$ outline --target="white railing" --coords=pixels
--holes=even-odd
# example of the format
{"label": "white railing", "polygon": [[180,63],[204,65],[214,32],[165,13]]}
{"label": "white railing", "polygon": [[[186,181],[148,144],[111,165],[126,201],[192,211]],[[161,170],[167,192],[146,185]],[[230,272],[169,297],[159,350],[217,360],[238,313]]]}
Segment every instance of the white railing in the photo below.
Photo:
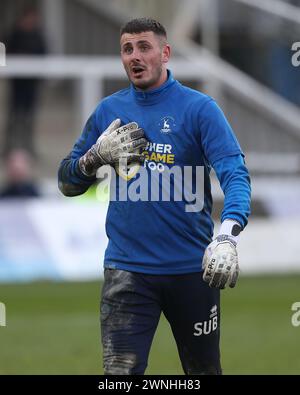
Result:
{"label": "white railing", "polygon": [[[193,79],[200,82],[214,80],[221,84],[256,109],[260,113],[272,120],[296,138],[300,138],[300,113],[299,108],[276,94],[253,79],[204,49],[199,50],[199,46],[195,46],[191,41],[187,41],[180,46],[185,59],[176,58],[170,62],[170,67],[177,79]],[[21,57],[16,56],[7,58],[7,67],[0,67],[0,77],[29,76],[44,78],[75,78],[79,86],[80,103],[81,119],[83,124],[98,102],[100,98],[104,96],[103,85],[104,79],[109,78],[127,79],[119,57],[61,57],[57,56],[35,57]]]}
{"label": "white railing", "polygon": [[[81,112],[81,123],[84,124],[86,120],[99,101],[104,96],[103,81],[109,78],[128,79],[122,65],[119,57],[73,57],[53,56],[37,57],[11,56],[6,58],[6,67],[0,67],[0,77],[36,77],[46,79],[67,79],[69,78],[76,79],[79,86],[79,105],[78,112]],[[178,59],[170,62],[170,67],[177,78],[190,78],[199,81],[206,79],[206,71],[201,65],[190,63]]]}
{"label": "white railing", "polygon": [[78,0],[83,4],[88,6],[94,10],[111,17],[114,19],[118,19],[123,22],[125,22],[136,17],[151,17],[159,19],[165,26],[169,27],[172,23],[178,7],[182,0],[110,0]]}
{"label": "white railing", "polygon": [[263,11],[275,16],[286,19],[286,20],[300,24],[300,8],[291,4],[285,2],[280,0],[231,0],[257,9],[258,10]]}
{"label": "white railing", "polygon": [[262,114],[277,123],[278,127],[281,127],[294,137],[300,140],[300,114],[299,107],[293,104],[254,79],[206,49],[194,43],[192,40],[186,39],[181,42],[180,49],[180,53],[185,56],[186,60],[202,67],[206,71],[207,81],[216,82],[224,86],[240,98],[257,110],[258,114]]}

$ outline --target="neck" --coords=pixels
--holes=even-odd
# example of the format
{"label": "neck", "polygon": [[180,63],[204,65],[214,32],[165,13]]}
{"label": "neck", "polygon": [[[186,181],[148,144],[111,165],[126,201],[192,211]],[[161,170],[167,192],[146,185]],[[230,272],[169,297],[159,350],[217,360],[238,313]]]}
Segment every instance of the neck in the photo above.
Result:
{"label": "neck", "polygon": [[140,88],[136,86],[135,87],[136,90],[140,91],[144,91],[144,92],[158,88],[162,85],[167,81],[168,77],[167,69],[164,67],[161,74],[159,80],[154,84],[150,86],[152,87],[144,88]]}

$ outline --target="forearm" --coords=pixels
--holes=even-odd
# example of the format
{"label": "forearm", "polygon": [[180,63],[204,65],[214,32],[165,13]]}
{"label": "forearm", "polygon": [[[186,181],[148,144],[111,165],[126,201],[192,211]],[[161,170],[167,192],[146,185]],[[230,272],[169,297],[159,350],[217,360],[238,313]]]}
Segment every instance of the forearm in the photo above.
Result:
{"label": "forearm", "polygon": [[80,195],[87,191],[88,188],[95,182],[96,178],[95,176],[89,177],[83,174],[79,167],[79,159],[72,159],[71,154],[61,162],[58,172],[58,186],[61,192],[66,196],[75,196]]}
{"label": "forearm", "polygon": [[251,190],[249,173],[244,163],[243,157],[240,155],[235,155],[237,156],[228,157],[221,159],[214,164],[214,168],[225,196],[224,202],[224,206],[221,217],[221,222],[227,219],[231,219],[237,221],[243,228],[247,225],[250,212],[250,208]]}

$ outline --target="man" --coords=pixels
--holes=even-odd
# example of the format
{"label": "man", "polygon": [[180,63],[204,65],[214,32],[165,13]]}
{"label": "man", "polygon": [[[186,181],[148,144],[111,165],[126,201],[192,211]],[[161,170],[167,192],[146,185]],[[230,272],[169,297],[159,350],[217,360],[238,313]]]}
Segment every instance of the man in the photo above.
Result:
{"label": "man", "polygon": [[[120,40],[122,62],[132,86],[103,99],[95,110],[69,156],[62,161],[59,171],[59,187],[67,197],[83,193],[94,182],[97,168],[108,164],[118,168],[116,193],[119,197],[110,202],[107,215],[106,229],[109,241],[106,251],[104,264],[105,268],[101,307],[101,317],[104,369],[104,374],[144,374],[151,344],[162,311],[170,323],[177,345],[184,372],[188,374],[221,374],[219,344],[220,288],[235,285],[239,271],[237,260],[236,245],[240,231],[246,226],[249,213],[250,191],[249,176],[244,164],[243,154],[235,137],[223,114],[212,98],[183,86],[174,79],[167,66],[170,55],[170,50],[165,29],[158,21],[143,18],[130,21],[121,30]],[[175,168],[182,170],[192,169],[193,178],[199,168],[203,170],[204,186],[204,201],[201,209],[187,209],[185,196],[175,199],[175,190],[180,189],[182,179],[172,179],[173,193],[171,199],[158,198],[124,199],[124,178],[129,197],[135,184],[139,180],[139,191],[153,187],[145,175],[154,178],[154,174],[163,174]],[[209,178],[211,165],[215,170],[225,195],[220,235],[212,243],[213,225],[211,217],[212,202]],[[124,159],[133,163],[122,174],[122,163]],[[144,163],[136,174],[137,162],[144,159]],[[164,187],[160,180],[158,193],[164,194]],[[194,179],[193,188],[197,186]]]}
{"label": "man", "polygon": [[[4,144],[4,154],[8,155],[11,150],[20,148],[28,151],[31,155],[36,156],[36,151],[34,137],[34,121],[40,84],[40,80],[33,78],[22,78],[18,77],[10,80],[11,87],[9,107],[9,111]],[[37,56],[46,54],[46,44],[40,28],[40,16],[37,9],[30,7],[25,9],[17,20],[14,28],[7,40],[7,53],[13,55],[29,55]]]}
{"label": "man", "polygon": [[6,159],[5,165],[6,175],[6,183],[0,191],[0,198],[8,199],[15,198],[31,198],[40,196],[39,188],[33,178],[32,159],[27,151],[22,149],[15,149],[11,151]]}

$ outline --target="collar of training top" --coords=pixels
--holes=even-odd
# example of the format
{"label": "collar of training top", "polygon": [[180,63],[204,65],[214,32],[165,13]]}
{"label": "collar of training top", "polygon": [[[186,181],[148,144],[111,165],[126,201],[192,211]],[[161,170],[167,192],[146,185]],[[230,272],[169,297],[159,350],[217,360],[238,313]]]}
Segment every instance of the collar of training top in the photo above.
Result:
{"label": "collar of training top", "polygon": [[169,69],[167,70],[168,76],[167,80],[159,87],[154,89],[153,89],[145,91],[139,90],[136,89],[132,83],[131,86],[131,90],[132,94],[139,104],[144,105],[150,105],[160,101],[163,95],[164,96],[167,92],[171,86],[173,86],[176,81],[173,77],[172,73]]}

